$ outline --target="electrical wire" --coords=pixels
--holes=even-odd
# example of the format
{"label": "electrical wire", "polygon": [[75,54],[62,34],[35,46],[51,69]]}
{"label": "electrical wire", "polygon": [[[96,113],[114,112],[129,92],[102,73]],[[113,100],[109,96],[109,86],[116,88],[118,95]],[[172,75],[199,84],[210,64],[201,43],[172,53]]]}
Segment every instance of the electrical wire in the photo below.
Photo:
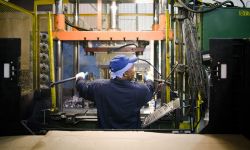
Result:
{"label": "electrical wire", "polygon": [[229,3],[230,4],[232,5],[230,6],[234,6],[234,3],[233,2],[228,0],[223,2],[216,6],[209,9],[203,10],[196,10],[192,9],[185,4],[182,0],[178,0],[179,3],[186,9],[191,12],[196,13],[204,13],[212,11],[224,5],[225,4]]}
{"label": "electrical wire", "polygon": [[78,30],[79,31],[90,31],[92,30],[85,29],[78,26],[73,25],[73,23],[69,21],[69,20],[66,16],[65,18],[65,22],[67,25],[72,27]]}
{"label": "electrical wire", "polygon": [[157,68],[148,61],[144,59],[139,58],[137,59],[143,61],[147,63],[154,68],[154,69],[158,74],[159,76],[163,76],[162,75],[157,69]]}
{"label": "electrical wire", "polygon": [[[167,79],[154,79],[154,81],[163,82],[163,86],[164,85],[166,84],[171,85],[171,82],[167,81],[176,68],[177,68],[178,64],[176,64],[170,72],[166,78]],[[154,69],[162,78],[162,74],[157,70],[157,68],[148,61],[144,59],[139,58],[137,59],[143,61],[147,63],[154,68]],[[160,90],[160,86],[158,86],[153,94],[154,97]],[[170,89],[172,93],[174,91]]]}
{"label": "electrical wire", "polygon": [[[200,117],[196,124],[194,126],[194,130],[196,130],[196,129],[200,123],[201,121],[201,117]],[[198,110],[201,114],[201,107],[200,107],[196,109],[200,109]]]}
{"label": "electrical wire", "polygon": [[170,72],[168,76],[167,76],[165,80],[168,80],[170,76],[177,67],[179,64],[177,63]]}
{"label": "electrical wire", "polygon": [[244,2],[242,1],[244,0],[240,0],[241,4],[242,2],[243,8],[246,8],[246,6]]}
{"label": "electrical wire", "polygon": [[209,84],[204,80],[207,79],[207,75],[204,70],[204,68],[202,64],[201,51],[199,51],[198,47],[197,32],[195,27],[191,20],[187,19],[185,20],[184,21],[184,37],[186,48],[186,58],[188,70],[188,84],[190,96],[190,103],[189,103],[191,106],[188,111],[189,111],[188,114],[192,117],[191,122],[193,132],[197,127],[199,124],[201,120],[200,119],[202,118],[197,118],[195,114],[195,110],[198,109],[197,111],[201,112],[201,109],[205,106],[200,104],[200,108],[197,108],[196,103],[197,98],[199,93],[203,100],[207,100],[208,98],[208,93],[206,85]]}
{"label": "electrical wire", "polygon": [[127,44],[117,48],[112,48],[107,50],[108,53],[115,52],[113,51],[118,51],[123,48],[129,46],[133,46],[138,47],[136,44],[132,43],[128,44]]}

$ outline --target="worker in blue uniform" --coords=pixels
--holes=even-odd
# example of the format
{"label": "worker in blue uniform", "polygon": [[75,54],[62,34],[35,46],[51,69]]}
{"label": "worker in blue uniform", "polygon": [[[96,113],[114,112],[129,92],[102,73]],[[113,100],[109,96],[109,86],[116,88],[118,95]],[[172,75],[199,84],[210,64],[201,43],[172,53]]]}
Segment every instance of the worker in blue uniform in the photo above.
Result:
{"label": "worker in blue uniform", "polygon": [[146,80],[144,84],[133,81],[135,72],[134,69],[134,64],[137,60],[137,57],[128,57],[124,55],[118,55],[111,60],[109,65],[111,73],[111,79],[98,79],[93,81],[89,81],[85,80],[87,73],[81,72],[76,75],[76,88],[79,93],[80,97],[83,97],[85,99],[92,100],[96,103],[97,111],[98,121],[100,128],[105,129],[141,129],[140,110],[146,103],[152,99],[154,89],[152,80]]}

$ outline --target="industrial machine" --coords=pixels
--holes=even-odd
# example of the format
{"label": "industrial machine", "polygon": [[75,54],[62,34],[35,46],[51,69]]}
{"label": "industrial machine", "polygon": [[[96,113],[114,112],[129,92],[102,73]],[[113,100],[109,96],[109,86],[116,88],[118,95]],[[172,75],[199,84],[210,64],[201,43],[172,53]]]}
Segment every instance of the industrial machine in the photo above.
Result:
{"label": "industrial machine", "polygon": [[[135,55],[139,58],[139,62],[135,66],[137,71],[136,82],[142,82],[145,74],[149,74],[155,78],[156,85],[163,84],[161,88],[156,88],[155,95],[149,103],[141,109],[141,118],[144,123],[143,130],[159,130],[183,132],[195,132],[205,116],[205,112],[208,113],[207,106],[207,75],[203,69],[201,57],[196,38],[198,34],[190,20],[185,19],[185,15],[180,15],[176,17],[178,25],[178,29],[183,26],[185,35],[179,32],[177,37],[182,39],[173,39],[173,34],[174,22],[171,21],[166,1],[152,1],[153,12],[152,16],[153,24],[149,31],[123,31],[119,26],[118,19],[119,5],[130,3],[132,1],[118,1],[114,0],[108,1],[97,1],[92,3],[96,4],[97,14],[97,27],[87,29],[79,26],[79,6],[89,2],[77,1],[69,1],[73,6],[73,12],[74,18],[72,23],[63,8],[63,1],[56,1],[55,5],[54,28],[52,35],[55,42],[49,42],[49,45],[56,45],[49,48],[55,48],[55,55],[50,62],[57,62],[54,66],[50,63],[50,71],[55,75],[55,79],[51,78],[51,99],[52,97],[51,109],[47,110],[49,115],[45,115],[50,122],[47,128],[54,128],[53,124],[60,124],[62,129],[69,126],[69,124],[77,126],[83,129],[96,128],[97,115],[97,111],[94,103],[78,97],[77,93],[74,89],[74,82],[68,85],[62,84],[66,81],[74,80],[74,75],[80,71],[87,71],[91,73],[90,80],[97,78],[109,78],[108,67],[109,60],[115,55],[120,54]],[[150,45],[154,47],[149,50],[154,51],[153,57],[149,57],[149,61],[143,59],[144,52]],[[108,25],[104,29],[102,21],[103,19],[102,8],[107,10]],[[176,47],[172,44],[177,41],[176,51],[173,49]],[[186,48],[187,56],[184,56],[184,48]],[[181,7],[180,12],[186,12]],[[72,69],[70,73],[64,71]],[[186,46],[180,45],[187,42]],[[152,68],[150,61],[154,64]],[[65,28],[66,25],[72,28]],[[65,76],[73,78],[65,78]],[[190,41],[189,37],[192,37]]]}
{"label": "industrial machine", "polygon": [[210,54],[212,58],[210,67],[211,71],[211,82],[213,85],[211,86],[210,95],[211,95],[210,108],[209,123],[203,131],[205,133],[235,133],[233,134],[242,133],[249,133],[248,123],[244,121],[244,118],[248,118],[249,110],[248,108],[249,102],[246,97],[245,98],[249,84],[248,76],[249,72],[248,65],[249,67],[249,46],[250,42],[249,39],[211,39],[209,42]]}
{"label": "industrial machine", "polygon": [[0,62],[1,66],[0,67],[1,71],[0,74],[1,78],[0,79],[1,83],[0,92],[1,98],[0,96],[1,111],[1,115],[0,113],[1,118],[4,123],[1,127],[1,134],[12,132],[13,134],[13,129],[20,129],[19,121],[21,117],[20,108],[19,106],[21,98],[21,88],[18,83],[18,79],[20,72],[20,63],[19,61],[21,53],[20,54],[21,44],[21,40],[18,38],[0,38],[0,50],[1,48],[0,57]]}
{"label": "industrial machine", "polygon": [[[232,115],[234,118],[243,117],[238,114],[247,114],[247,111],[237,111],[237,116],[233,113],[223,115],[224,111],[230,111],[233,107],[232,97],[226,102],[220,93],[233,92],[223,89],[224,86],[231,86],[230,82],[236,82],[235,76],[239,76],[239,74],[226,74],[234,72],[228,68],[237,68],[238,60],[244,57],[243,65],[247,66],[248,62],[244,56],[249,48],[249,28],[244,24],[239,28],[229,23],[222,27],[223,21],[228,22],[233,17],[240,22],[249,23],[249,9],[235,7],[232,1],[218,2],[212,4],[195,1],[181,1],[152,0],[146,1],[124,0],[98,0],[94,1],[82,0],[61,0],[49,1],[35,0],[34,4],[33,23],[33,62],[33,112],[29,117],[21,118],[23,127],[32,134],[42,133],[52,129],[65,130],[99,130],[97,126],[97,111],[95,105],[92,101],[82,99],[75,89],[75,75],[79,72],[89,72],[87,79],[92,80],[101,78],[106,79],[110,78],[108,65],[111,58],[118,54],[131,55],[136,55],[139,61],[135,63],[136,73],[135,82],[143,82],[144,76],[150,76],[155,82],[156,89],[151,101],[141,109],[142,130],[178,133],[244,133],[246,126],[240,123],[224,128],[226,122]],[[53,6],[52,12],[42,13],[37,12],[39,6],[49,6]],[[239,91],[246,87],[242,76],[241,87],[236,89],[237,96],[241,95]],[[227,62],[229,58],[234,60],[234,56],[238,58],[236,64]],[[240,75],[249,73],[248,69],[244,66]],[[218,75],[221,71],[220,78],[229,77],[226,82],[220,80]],[[221,12],[225,14],[224,20],[219,19]],[[7,6],[12,7],[9,3],[0,2]],[[241,128],[238,130],[229,131],[232,128]],[[243,108],[239,103],[237,110]],[[41,18],[46,18],[45,24]],[[45,30],[39,25],[46,26]],[[229,32],[224,32],[224,29],[228,30]],[[230,41],[224,38],[231,38]],[[232,81],[230,75],[233,75]]]}

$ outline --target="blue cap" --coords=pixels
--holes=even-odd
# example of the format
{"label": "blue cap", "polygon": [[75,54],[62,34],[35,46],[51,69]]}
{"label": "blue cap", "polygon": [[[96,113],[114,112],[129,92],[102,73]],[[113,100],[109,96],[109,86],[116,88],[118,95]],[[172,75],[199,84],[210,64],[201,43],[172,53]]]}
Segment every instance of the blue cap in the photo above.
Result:
{"label": "blue cap", "polygon": [[122,77],[123,73],[125,72],[132,67],[132,65],[139,59],[135,56],[131,57],[128,57],[124,55],[118,55],[116,56],[111,60],[109,65],[111,72],[111,77],[114,78],[118,76],[118,77]]}

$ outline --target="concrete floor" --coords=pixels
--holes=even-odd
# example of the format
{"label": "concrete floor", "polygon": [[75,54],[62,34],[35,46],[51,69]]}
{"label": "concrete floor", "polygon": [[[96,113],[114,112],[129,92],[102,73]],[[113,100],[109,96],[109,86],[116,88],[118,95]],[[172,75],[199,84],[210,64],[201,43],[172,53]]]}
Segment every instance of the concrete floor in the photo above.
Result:
{"label": "concrete floor", "polygon": [[78,150],[88,149],[95,150],[105,149],[114,150],[128,150],[126,149],[133,150],[250,150],[250,140],[241,135],[232,135],[228,134],[220,135],[185,134],[177,134],[155,133],[151,132],[131,131],[118,132],[114,131],[49,131],[46,135],[24,136],[12,136],[0,137],[0,150],[9,150],[7,149],[15,150],[67,150],[71,149]]}

